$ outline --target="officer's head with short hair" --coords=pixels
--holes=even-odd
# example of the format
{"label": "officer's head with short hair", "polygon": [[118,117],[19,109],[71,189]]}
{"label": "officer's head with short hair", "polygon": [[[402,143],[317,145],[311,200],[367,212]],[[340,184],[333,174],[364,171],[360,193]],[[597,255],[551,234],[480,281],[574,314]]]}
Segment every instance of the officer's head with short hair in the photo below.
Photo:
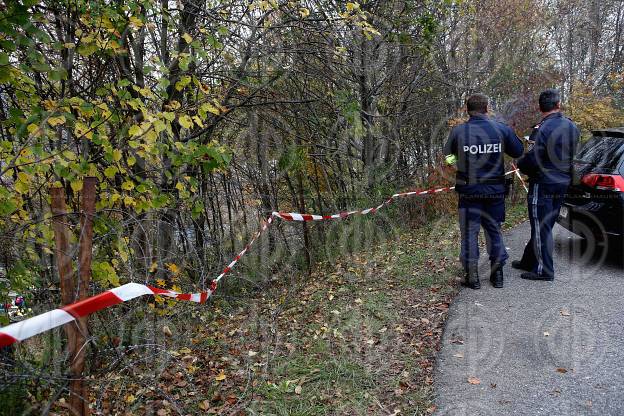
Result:
{"label": "officer's head with short hair", "polygon": [[539,99],[539,105],[541,113],[547,113],[560,110],[560,101],[561,99],[559,91],[555,89],[547,89],[540,94]]}
{"label": "officer's head with short hair", "polygon": [[466,101],[466,105],[467,111],[470,116],[487,114],[488,110],[488,98],[486,95],[479,93],[470,96]]}

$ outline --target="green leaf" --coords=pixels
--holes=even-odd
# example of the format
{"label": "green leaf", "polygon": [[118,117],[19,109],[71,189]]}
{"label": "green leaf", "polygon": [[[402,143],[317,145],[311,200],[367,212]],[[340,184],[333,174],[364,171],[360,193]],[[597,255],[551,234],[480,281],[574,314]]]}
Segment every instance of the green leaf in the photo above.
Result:
{"label": "green leaf", "polygon": [[104,174],[107,178],[112,179],[113,179],[118,171],[118,168],[114,166],[109,166],[104,170]]}
{"label": "green leaf", "polygon": [[2,216],[6,216],[10,215],[17,209],[17,205],[14,200],[10,199],[6,200],[0,201],[0,215]]}
{"label": "green leaf", "polygon": [[179,67],[184,71],[188,71],[189,66],[191,58],[188,56],[181,56],[179,59]]}
{"label": "green leaf", "polygon": [[55,81],[66,80],[68,75],[67,72],[64,68],[58,68],[53,70],[49,71],[49,78]]}
{"label": "green leaf", "polygon": [[115,269],[110,263],[102,261],[103,262],[98,262],[94,262],[92,267],[93,279],[98,283],[106,287],[112,286],[115,287],[119,286],[120,284],[119,278]]}
{"label": "green leaf", "polygon": [[176,82],[175,86],[178,91],[179,91],[183,90],[186,86],[190,84],[191,80],[191,77],[187,75],[186,76],[182,76],[179,81]]}

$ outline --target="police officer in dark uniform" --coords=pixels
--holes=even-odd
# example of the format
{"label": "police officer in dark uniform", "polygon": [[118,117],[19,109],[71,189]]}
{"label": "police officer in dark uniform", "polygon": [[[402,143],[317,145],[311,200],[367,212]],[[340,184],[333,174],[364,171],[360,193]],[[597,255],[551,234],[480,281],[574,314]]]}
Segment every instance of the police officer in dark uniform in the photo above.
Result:
{"label": "police officer in dark uniform", "polygon": [[577,148],[580,132],[576,125],[562,114],[560,107],[560,93],[554,89],[548,89],[539,95],[539,106],[543,116],[542,121],[534,128],[529,140],[535,144],[517,163],[521,172],[529,176],[528,211],[531,224],[531,238],[526,246],[521,260],[512,262],[512,267],[528,271],[521,274],[522,279],[551,281],[554,279],[552,231],[572,176],[572,163]]}
{"label": "police officer in dark uniform", "polygon": [[474,94],[467,99],[466,106],[470,119],[465,123],[453,128],[445,146],[445,153],[448,161],[457,158],[456,191],[459,196],[459,217],[462,241],[460,258],[465,271],[464,285],[473,289],[479,289],[478,263],[479,255],[478,238],[480,227],[484,227],[491,266],[490,282],[497,288],[503,288],[503,266],[508,257],[502,238],[500,227],[505,217],[505,194],[504,153],[516,158],[522,155],[524,147],[512,129],[508,126],[490,119],[487,115],[488,109],[488,97],[482,94]]}

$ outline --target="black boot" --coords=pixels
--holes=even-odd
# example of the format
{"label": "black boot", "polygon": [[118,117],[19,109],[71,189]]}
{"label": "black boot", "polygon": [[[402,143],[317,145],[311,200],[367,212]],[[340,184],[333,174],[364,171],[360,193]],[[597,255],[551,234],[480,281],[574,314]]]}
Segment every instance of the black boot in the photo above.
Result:
{"label": "black boot", "polygon": [[477,265],[470,265],[466,267],[465,274],[465,279],[462,285],[469,288],[474,289],[480,289],[481,285],[480,284],[478,273],[478,269]]}
{"label": "black boot", "polygon": [[528,271],[532,270],[532,267],[524,264],[522,261],[518,260],[513,260],[511,266],[513,267],[511,268]]}
{"label": "black boot", "polygon": [[503,265],[500,263],[492,263],[491,268],[490,281],[495,288],[503,288],[503,283],[504,279],[503,274]]}

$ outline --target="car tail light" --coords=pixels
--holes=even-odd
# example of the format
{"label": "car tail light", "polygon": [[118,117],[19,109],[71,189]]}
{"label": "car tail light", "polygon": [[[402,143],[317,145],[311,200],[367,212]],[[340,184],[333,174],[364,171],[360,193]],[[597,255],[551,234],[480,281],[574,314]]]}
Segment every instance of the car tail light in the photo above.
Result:
{"label": "car tail light", "polygon": [[584,176],[581,180],[582,183],[590,187],[602,190],[607,190],[619,192],[624,192],[624,177],[619,175],[595,174],[589,174]]}

